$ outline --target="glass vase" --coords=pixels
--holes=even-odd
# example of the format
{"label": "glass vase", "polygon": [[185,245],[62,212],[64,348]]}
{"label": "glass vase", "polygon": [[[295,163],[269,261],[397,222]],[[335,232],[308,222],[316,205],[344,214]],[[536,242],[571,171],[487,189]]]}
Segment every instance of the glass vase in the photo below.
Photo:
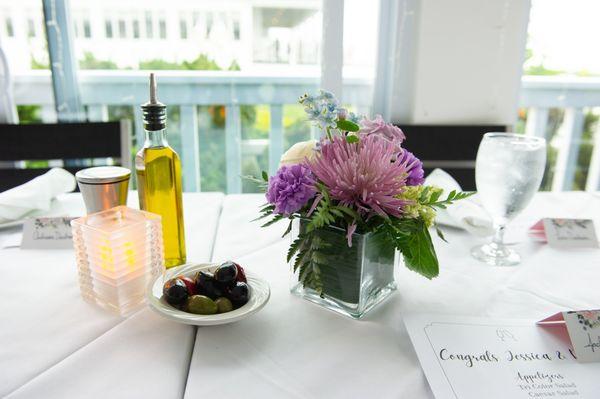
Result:
{"label": "glass vase", "polygon": [[351,240],[352,245],[348,247],[347,230],[331,226],[308,232],[306,228],[308,221],[303,219],[294,220],[292,232],[292,244],[297,246],[298,250],[290,262],[291,276],[291,293],[330,310],[355,319],[360,319],[369,311],[389,297],[396,289],[394,277],[394,268],[398,261],[395,249],[386,244],[380,235],[372,233],[363,234],[353,233]]}

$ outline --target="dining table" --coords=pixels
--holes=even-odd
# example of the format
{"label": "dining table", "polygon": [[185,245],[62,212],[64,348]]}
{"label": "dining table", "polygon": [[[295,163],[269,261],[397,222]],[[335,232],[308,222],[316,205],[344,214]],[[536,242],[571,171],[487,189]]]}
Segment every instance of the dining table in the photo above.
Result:
{"label": "dining table", "polygon": [[[429,280],[401,266],[395,269],[397,291],[359,321],[344,317],[290,294],[290,271],[285,259],[290,237],[281,237],[286,227],[284,221],[262,228],[260,222],[252,222],[266,198],[261,194],[201,193],[183,193],[187,262],[220,262],[232,259],[270,283],[271,297],[262,311],[235,323],[217,326],[198,327],[170,322],[145,305],[125,318],[84,301],[80,295],[75,255],[73,249],[20,249],[20,226],[0,230],[0,398],[321,398],[434,398],[403,323],[403,316],[410,313],[432,313],[462,316],[517,318],[534,322],[562,310],[594,309],[600,307],[600,250],[592,248],[559,249],[529,238],[526,230],[542,217],[589,218],[600,227],[600,192],[539,192],[526,209],[508,225],[506,240],[523,256],[520,266],[495,268],[471,258],[470,249],[488,239],[442,225],[447,243],[433,235],[441,269],[438,277]],[[80,193],[58,195],[48,216],[81,216],[86,211]],[[137,193],[129,192],[129,205],[137,208]]]}

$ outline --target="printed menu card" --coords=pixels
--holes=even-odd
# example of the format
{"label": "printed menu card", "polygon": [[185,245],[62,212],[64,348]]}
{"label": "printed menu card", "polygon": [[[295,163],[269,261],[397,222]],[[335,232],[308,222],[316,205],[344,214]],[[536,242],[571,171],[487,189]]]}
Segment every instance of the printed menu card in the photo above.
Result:
{"label": "printed menu card", "polygon": [[600,398],[600,362],[588,363],[577,360],[576,352],[564,328],[537,326],[535,320],[477,318],[439,315],[413,314],[404,317],[406,327],[432,391],[437,399],[551,398]]}

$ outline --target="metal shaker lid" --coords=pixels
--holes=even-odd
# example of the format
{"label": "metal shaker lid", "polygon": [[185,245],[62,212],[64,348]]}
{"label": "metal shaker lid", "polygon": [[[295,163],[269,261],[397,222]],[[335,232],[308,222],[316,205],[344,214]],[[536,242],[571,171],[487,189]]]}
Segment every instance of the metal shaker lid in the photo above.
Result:
{"label": "metal shaker lid", "polygon": [[119,182],[130,178],[131,172],[129,169],[123,167],[113,166],[102,166],[98,167],[94,167],[81,170],[76,173],[76,178],[79,183],[90,184],[103,184]]}

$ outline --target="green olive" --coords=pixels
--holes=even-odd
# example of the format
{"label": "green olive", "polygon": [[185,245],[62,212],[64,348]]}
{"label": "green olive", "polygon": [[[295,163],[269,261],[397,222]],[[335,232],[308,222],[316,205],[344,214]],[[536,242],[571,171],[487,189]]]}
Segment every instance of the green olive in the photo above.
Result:
{"label": "green olive", "polygon": [[215,303],[216,303],[218,309],[218,313],[223,313],[231,311],[233,307],[232,303],[228,298],[222,297],[216,299]]}
{"label": "green olive", "polygon": [[205,315],[216,314],[218,310],[217,305],[213,300],[206,296],[202,295],[193,295],[188,298],[185,306],[186,310],[190,313]]}

